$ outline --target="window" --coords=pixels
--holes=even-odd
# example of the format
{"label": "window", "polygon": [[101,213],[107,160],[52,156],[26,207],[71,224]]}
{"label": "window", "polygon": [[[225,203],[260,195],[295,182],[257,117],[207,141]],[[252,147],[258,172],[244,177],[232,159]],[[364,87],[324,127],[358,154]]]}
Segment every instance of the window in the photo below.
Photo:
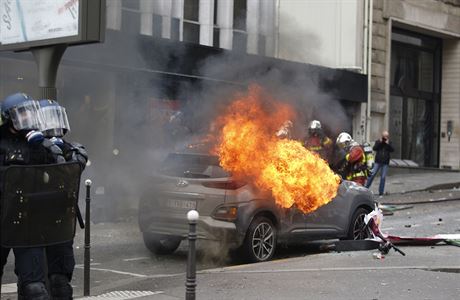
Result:
{"label": "window", "polygon": [[183,42],[199,43],[200,26],[198,23],[186,22],[184,20],[183,29]]}
{"label": "window", "polygon": [[153,14],[152,21],[152,35],[155,37],[161,37],[162,35],[162,17],[161,15]]}
{"label": "window", "polygon": [[246,24],[247,8],[247,0],[234,0],[233,23],[233,50],[241,52],[246,52],[247,48],[247,34],[246,30],[247,30]]}
{"label": "window", "polygon": [[198,22],[199,14],[199,0],[185,0],[184,5],[184,19],[187,20],[194,21]]}
{"label": "window", "polygon": [[122,0],[122,5],[121,18],[122,16],[121,25],[121,31],[132,34],[140,34],[140,7],[139,0]]}
{"label": "window", "polygon": [[213,32],[213,47],[219,47],[220,45],[220,29],[218,27],[214,27]]}
{"label": "window", "polygon": [[246,31],[246,25],[247,5],[247,1],[245,0],[234,0],[234,7],[233,24],[233,28],[239,30]]}
{"label": "window", "polygon": [[214,0],[214,4],[213,21],[214,26],[213,31],[213,47],[219,47],[220,45],[220,28],[218,22],[218,5],[219,1],[218,0]]}
{"label": "window", "polygon": [[180,38],[180,19],[176,18],[171,18],[171,39],[174,40],[178,41]]}
{"label": "window", "polygon": [[185,0],[184,5],[184,10],[183,33],[183,41],[188,42],[195,43],[199,43],[200,26],[198,20],[199,22],[199,0]]}

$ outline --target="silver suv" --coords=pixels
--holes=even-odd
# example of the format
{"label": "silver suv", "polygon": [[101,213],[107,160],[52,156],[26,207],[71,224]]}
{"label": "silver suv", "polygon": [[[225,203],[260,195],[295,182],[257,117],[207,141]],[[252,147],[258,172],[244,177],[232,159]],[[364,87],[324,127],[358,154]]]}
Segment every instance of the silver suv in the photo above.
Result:
{"label": "silver suv", "polygon": [[367,189],[352,182],[344,181],[340,184],[338,194],[331,202],[306,215],[294,207],[287,209],[278,207],[269,194],[260,194],[250,184],[233,180],[230,174],[221,168],[217,157],[205,154],[171,153],[164,162],[149,187],[140,199],[139,210],[139,225],[147,248],[155,254],[169,254],[177,249],[181,241],[187,237],[188,229],[186,212],[195,208],[200,214],[197,229],[198,238],[223,242],[230,249],[239,248],[250,262],[266,261],[272,258],[278,243],[288,243],[296,240],[341,239],[364,239],[368,234],[363,221],[364,216],[374,208],[373,196]]}

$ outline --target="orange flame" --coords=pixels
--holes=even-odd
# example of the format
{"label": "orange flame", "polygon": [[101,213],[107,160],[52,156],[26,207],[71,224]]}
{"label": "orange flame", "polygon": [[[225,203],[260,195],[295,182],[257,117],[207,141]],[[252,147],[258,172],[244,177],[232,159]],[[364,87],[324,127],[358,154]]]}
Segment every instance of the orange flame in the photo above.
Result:
{"label": "orange flame", "polygon": [[231,103],[225,115],[218,120],[222,125],[221,139],[217,147],[221,166],[231,172],[237,178],[250,178],[256,187],[264,191],[271,191],[277,204],[285,208],[289,208],[295,205],[305,213],[313,211],[329,202],[336,196],[340,179],[329,167],[327,163],[316,154],[305,149],[300,142],[292,140],[278,139],[275,135],[276,130],[288,119],[292,119],[295,115],[292,108],[286,104],[277,102],[264,94],[259,86],[251,86],[247,95],[241,95]]}

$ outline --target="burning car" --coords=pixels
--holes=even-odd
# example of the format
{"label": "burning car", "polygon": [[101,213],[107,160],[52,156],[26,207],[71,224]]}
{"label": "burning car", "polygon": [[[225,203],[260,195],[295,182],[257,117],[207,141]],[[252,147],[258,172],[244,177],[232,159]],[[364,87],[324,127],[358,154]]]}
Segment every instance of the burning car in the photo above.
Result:
{"label": "burning car", "polygon": [[187,237],[188,225],[186,218],[187,210],[196,209],[200,214],[197,229],[198,239],[221,241],[231,248],[240,248],[251,262],[267,261],[272,258],[279,243],[289,243],[290,241],[328,239],[365,239],[368,235],[364,222],[364,216],[372,210],[374,206],[371,193],[365,188],[348,181],[342,181],[334,200],[310,213],[304,213],[294,206],[290,208],[281,208],[270,195],[258,191],[250,184],[235,180],[220,166],[218,157],[204,154],[182,153],[171,153],[166,159],[150,189],[146,191],[140,201],[139,212],[139,223],[146,247],[155,254],[166,254],[174,252],[179,246],[180,242]]}
{"label": "burning car", "polygon": [[310,240],[336,238],[362,239],[368,236],[363,217],[374,208],[372,194],[365,188],[341,179],[318,154],[309,151],[298,141],[292,140],[288,134],[280,136],[275,134],[283,124],[291,124],[296,117],[295,110],[286,103],[274,100],[258,86],[251,86],[246,94],[236,95],[234,100],[216,120],[217,128],[204,139],[214,145],[208,152],[186,151],[170,154],[164,162],[150,188],[141,199],[139,210],[139,222],[146,246],[155,253],[172,253],[187,235],[186,211],[196,209],[200,214],[197,231],[199,238],[224,242],[231,248],[240,248],[251,262],[268,261],[273,256],[278,243],[287,243],[294,240]]}

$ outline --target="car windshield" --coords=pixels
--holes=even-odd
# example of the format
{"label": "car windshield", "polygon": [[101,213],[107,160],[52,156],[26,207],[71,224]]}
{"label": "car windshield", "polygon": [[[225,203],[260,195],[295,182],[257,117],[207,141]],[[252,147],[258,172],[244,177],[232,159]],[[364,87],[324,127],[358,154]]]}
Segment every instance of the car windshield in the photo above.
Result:
{"label": "car windshield", "polygon": [[223,178],[230,177],[230,174],[220,167],[218,157],[209,155],[196,154],[170,153],[161,166],[160,173],[164,175],[176,177],[199,178]]}

